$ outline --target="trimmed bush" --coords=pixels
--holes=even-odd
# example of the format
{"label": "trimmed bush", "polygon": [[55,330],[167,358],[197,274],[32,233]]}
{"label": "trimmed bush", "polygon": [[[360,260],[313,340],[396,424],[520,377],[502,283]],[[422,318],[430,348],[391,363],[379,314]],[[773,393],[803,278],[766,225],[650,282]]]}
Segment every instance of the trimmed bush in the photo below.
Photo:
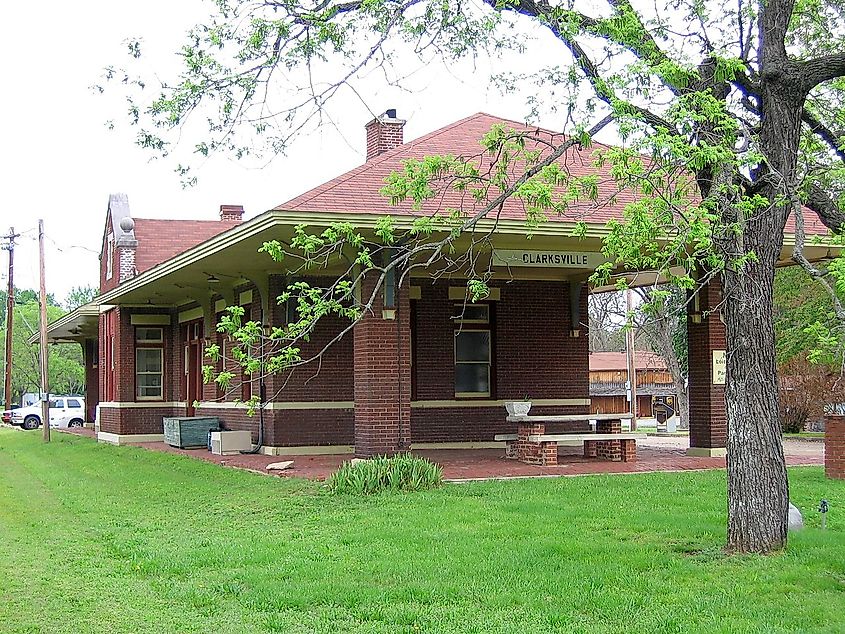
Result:
{"label": "trimmed bush", "polygon": [[426,459],[408,454],[401,454],[390,457],[377,457],[355,463],[349,462],[344,463],[339,470],[328,479],[327,486],[332,493],[339,494],[371,495],[384,491],[398,491],[409,492],[426,490],[438,487],[442,484],[442,470],[440,466]]}

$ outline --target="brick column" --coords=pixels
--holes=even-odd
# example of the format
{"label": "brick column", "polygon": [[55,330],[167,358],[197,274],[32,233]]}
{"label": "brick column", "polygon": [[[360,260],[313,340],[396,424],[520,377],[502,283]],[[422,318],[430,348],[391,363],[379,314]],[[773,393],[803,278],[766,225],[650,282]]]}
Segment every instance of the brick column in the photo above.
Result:
{"label": "brick column", "polygon": [[845,416],[832,415],[825,417],[825,475],[829,478],[845,480]]}
{"label": "brick column", "polygon": [[518,426],[516,446],[516,456],[518,460],[526,464],[546,466],[557,466],[557,443],[543,443],[530,441],[529,436],[545,434],[545,424],[541,422],[520,422]]}
{"label": "brick column", "polygon": [[[597,458],[613,461],[621,461],[623,457],[622,450],[622,441],[618,440],[611,440],[607,441],[595,441]],[[612,433],[621,434],[621,419],[615,420],[598,420],[596,423],[596,433],[603,434],[610,434]]]}
{"label": "brick column", "polygon": [[[396,273],[395,308],[385,307],[385,289],[380,289],[376,295],[372,308],[354,327],[354,422],[355,456],[360,457],[393,454],[410,449],[410,405],[411,383],[410,350],[410,310],[408,277],[400,287],[398,283],[400,275]],[[377,272],[371,272],[362,280],[360,297],[364,303],[368,302],[378,278]]]}
{"label": "brick column", "polygon": [[690,298],[687,310],[689,383],[688,389],[689,407],[690,455],[705,456],[725,456],[727,428],[725,410],[725,388],[714,375],[714,352],[723,359],[726,348],[725,329],[717,307],[721,300],[721,282],[717,279],[713,279],[697,291],[697,295]]}

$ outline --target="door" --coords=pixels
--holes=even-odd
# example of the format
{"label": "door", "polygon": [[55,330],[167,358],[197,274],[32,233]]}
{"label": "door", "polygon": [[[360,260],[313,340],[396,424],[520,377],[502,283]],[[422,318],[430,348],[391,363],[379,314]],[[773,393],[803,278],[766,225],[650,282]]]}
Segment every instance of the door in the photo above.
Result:
{"label": "door", "polygon": [[195,416],[195,407],[194,403],[202,400],[202,369],[203,347],[203,323],[199,320],[185,324],[185,376],[187,411],[188,416]]}
{"label": "door", "polygon": [[49,410],[50,426],[63,428],[68,426],[69,416],[67,411],[65,399],[61,398],[56,399],[50,399]]}

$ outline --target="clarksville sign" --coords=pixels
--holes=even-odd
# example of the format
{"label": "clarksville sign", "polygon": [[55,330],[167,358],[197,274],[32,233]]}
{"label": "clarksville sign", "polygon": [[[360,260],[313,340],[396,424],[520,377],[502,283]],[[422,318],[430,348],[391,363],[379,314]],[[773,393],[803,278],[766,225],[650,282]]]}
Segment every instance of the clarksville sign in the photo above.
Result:
{"label": "clarksville sign", "polygon": [[515,250],[494,249],[493,254],[493,266],[525,267],[568,268],[588,269],[593,270],[607,260],[601,253],[590,252]]}

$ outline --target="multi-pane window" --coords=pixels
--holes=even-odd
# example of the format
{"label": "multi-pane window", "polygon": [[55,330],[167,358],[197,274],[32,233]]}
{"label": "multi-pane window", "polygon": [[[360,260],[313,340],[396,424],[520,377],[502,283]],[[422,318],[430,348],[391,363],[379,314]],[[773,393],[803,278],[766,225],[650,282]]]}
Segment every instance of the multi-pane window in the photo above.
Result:
{"label": "multi-pane window", "polygon": [[163,396],[163,328],[137,327],[136,332],[136,347],[135,351],[136,371],[136,400],[161,400]]}
{"label": "multi-pane window", "polygon": [[491,381],[492,349],[490,323],[490,306],[483,304],[457,304],[454,308],[453,318],[456,325],[455,336],[455,393],[457,397],[487,397],[491,395]]}

